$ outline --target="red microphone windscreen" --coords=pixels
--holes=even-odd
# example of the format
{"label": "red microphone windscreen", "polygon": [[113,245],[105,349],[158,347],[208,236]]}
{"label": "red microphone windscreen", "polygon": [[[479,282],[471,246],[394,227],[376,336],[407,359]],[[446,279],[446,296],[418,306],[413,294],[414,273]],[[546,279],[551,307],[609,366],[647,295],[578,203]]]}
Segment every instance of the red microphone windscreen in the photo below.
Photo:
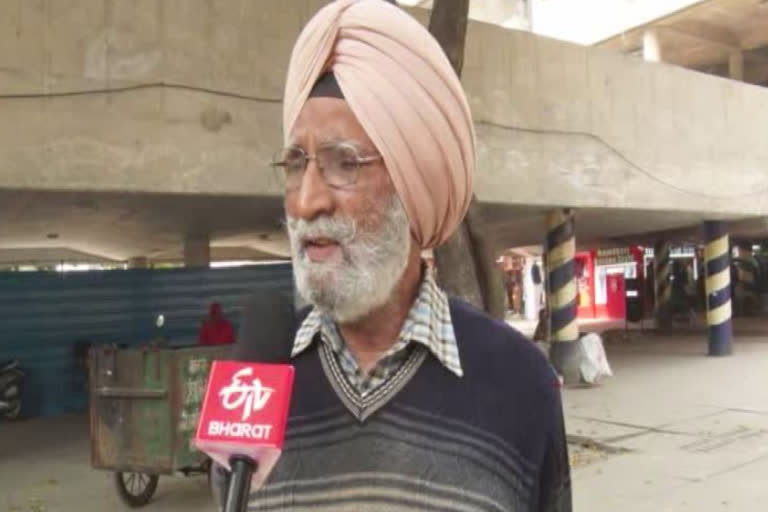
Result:
{"label": "red microphone windscreen", "polygon": [[215,461],[228,469],[230,457],[234,455],[248,456],[259,464],[253,479],[253,485],[261,485],[279,457],[282,449],[294,378],[294,369],[291,365],[247,363],[228,361],[213,361],[205,397],[202,407],[195,442],[197,448],[207,454]]}

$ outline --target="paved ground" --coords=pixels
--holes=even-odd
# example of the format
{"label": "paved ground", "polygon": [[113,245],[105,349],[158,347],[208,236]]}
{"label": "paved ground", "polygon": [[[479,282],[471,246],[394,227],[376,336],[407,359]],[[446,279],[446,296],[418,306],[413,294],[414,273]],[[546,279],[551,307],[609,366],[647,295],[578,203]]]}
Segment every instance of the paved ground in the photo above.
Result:
{"label": "paved ground", "polygon": [[[616,376],[598,387],[567,389],[564,396],[568,434],[587,443],[588,447],[573,446],[575,512],[707,512],[764,510],[768,501],[768,361],[768,323],[753,322],[745,327],[732,358],[706,358],[704,335],[657,336],[632,332],[629,340],[609,343],[607,349]],[[90,468],[86,418],[77,415],[59,418],[0,424],[0,512],[94,512],[131,510],[119,503],[110,475]],[[155,501],[145,510],[170,512],[209,512],[212,506],[204,478],[161,478]]]}
{"label": "paved ground", "polygon": [[706,344],[702,336],[660,336],[633,334],[628,342],[608,344],[608,356],[616,376],[596,389],[568,389],[564,395],[568,434],[589,438],[627,452],[605,456],[597,461],[574,469],[575,511],[580,512],[691,511],[699,512],[764,510],[768,501],[768,374],[768,325],[757,325],[753,322],[739,339],[735,355],[725,358],[705,357]]}
{"label": "paved ground", "polygon": [[[621,320],[589,319],[578,319],[579,327],[581,332],[602,332],[606,330],[617,330],[628,329],[634,331],[642,328],[648,330],[652,329],[654,325],[654,321],[649,319],[643,321],[642,325],[639,323],[626,324]],[[515,328],[522,333],[529,337],[533,335],[538,321],[533,321],[511,316],[506,319],[507,323]]]}
{"label": "paved ground", "polygon": [[[45,419],[39,419],[0,425],[0,512],[113,512],[135,510],[127,507],[119,501],[110,473],[95,470],[90,467],[87,417],[79,415]],[[179,477],[161,477],[155,500],[143,510],[169,512],[210,512],[214,510],[205,477]]]}

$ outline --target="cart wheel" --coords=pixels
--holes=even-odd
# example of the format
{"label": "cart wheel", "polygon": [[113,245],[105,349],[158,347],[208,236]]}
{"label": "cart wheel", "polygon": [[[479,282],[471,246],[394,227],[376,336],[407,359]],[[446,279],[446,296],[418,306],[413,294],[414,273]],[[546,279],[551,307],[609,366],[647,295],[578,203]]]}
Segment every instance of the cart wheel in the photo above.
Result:
{"label": "cart wheel", "polygon": [[10,420],[15,420],[20,419],[22,406],[21,400],[16,400],[11,402],[9,409],[4,413],[2,415],[5,419]]}
{"label": "cart wheel", "polygon": [[157,475],[129,472],[115,472],[115,483],[120,497],[124,503],[131,507],[135,508],[144,506],[150,501],[156,490],[159,478]]}

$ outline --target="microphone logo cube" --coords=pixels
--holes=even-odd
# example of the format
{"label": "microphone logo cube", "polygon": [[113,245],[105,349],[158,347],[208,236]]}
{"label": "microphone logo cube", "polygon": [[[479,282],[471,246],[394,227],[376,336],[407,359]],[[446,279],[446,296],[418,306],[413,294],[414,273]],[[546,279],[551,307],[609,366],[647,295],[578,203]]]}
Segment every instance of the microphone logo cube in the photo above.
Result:
{"label": "microphone logo cube", "polygon": [[219,391],[223,407],[228,410],[233,410],[242,409],[242,420],[245,421],[250,417],[251,413],[261,411],[266,405],[275,390],[267,386],[263,386],[261,380],[258,378],[249,379],[253,376],[254,371],[253,367],[249,366],[238,371],[233,375],[231,383]]}
{"label": "microphone logo cube", "polygon": [[195,440],[196,447],[227,467],[229,456],[236,453],[250,456],[255,460],[261,460],[267,455],[276,457],[282,449],[294,377],[294,369],[290,365],[249,363],[230,361],[213,361]]}

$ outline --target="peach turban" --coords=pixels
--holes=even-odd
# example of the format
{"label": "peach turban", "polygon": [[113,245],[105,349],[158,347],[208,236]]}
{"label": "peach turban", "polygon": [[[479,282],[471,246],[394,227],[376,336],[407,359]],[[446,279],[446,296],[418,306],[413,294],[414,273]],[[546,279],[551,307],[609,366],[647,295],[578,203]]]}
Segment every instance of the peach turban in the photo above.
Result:
{"label": "peach turban", "polygon": [[349,106],[382,156],[399,197],[408,215],[412,233],[422,248],[432,248],[444,242],[453,234],[466,213],[471,199],[475,158],[475,134],[470,110],[459,79],[438,43],[418,21],[396,6],[382,0],[336,0],[319,11],[304,28],[295,45],[290,59],[283,108],[284,135],[287,142],[293,126],[316,81],[325,71],[333,73]]}

